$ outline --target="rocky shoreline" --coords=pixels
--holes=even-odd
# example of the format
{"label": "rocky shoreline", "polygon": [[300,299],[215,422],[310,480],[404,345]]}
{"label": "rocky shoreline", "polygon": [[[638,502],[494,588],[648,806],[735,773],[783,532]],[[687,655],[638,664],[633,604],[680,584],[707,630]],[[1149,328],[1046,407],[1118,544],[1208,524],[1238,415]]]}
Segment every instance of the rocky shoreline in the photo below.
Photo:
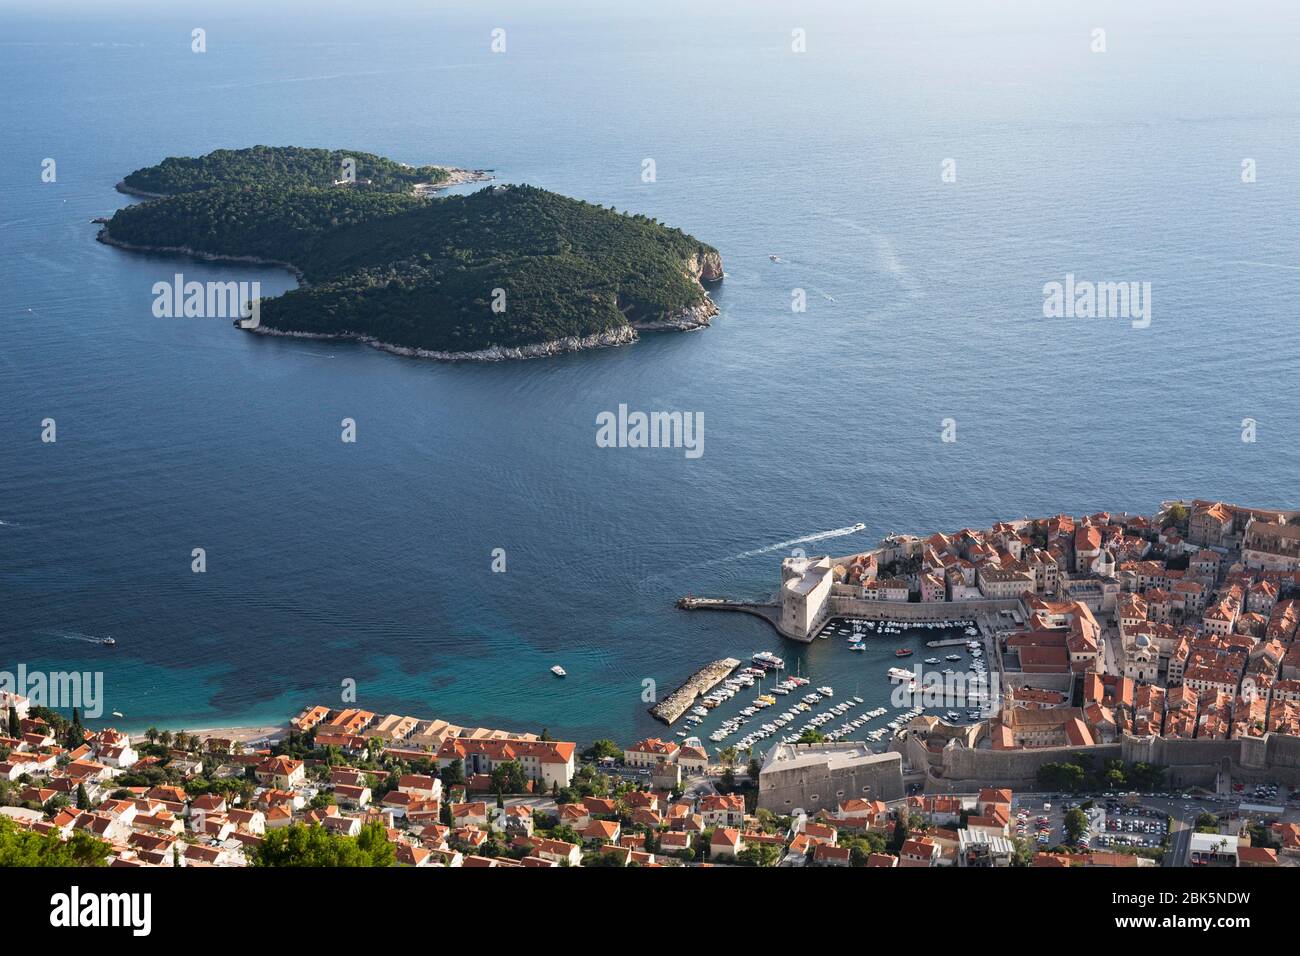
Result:
{"label": "rocky shoreline", "polygon": [[566,353],[625,345],[637,341],[636,331],[630,326],[582,337],[575,336],[523,346],[493,346],[487,349],[462,352],[448,352],[422,349],[382,342],[373,337],[358,333],[327,334],[282,330],[261,325],[256,328],[244,330],[257,334],[278,337],[325,340],[354,341],[378,350],[401,356],[446,361],[482,361],[489,362],[550,357]]}
{"label": "rocky shoreline", "polygon": [[106,245],[137,252],[185,256],[204,261],[229,262],[244,264],[273,266],[287,270],[294,275],[300,287],[305,288],[310,285],[299,269],[291,263],[285,261],[266,259],[250,256],[219,255],[205,252],[188,247],[172,247],[148,246],[129,243],[116,239],[109,234],[108,228],[105,224],[96,235],[96,240]]}

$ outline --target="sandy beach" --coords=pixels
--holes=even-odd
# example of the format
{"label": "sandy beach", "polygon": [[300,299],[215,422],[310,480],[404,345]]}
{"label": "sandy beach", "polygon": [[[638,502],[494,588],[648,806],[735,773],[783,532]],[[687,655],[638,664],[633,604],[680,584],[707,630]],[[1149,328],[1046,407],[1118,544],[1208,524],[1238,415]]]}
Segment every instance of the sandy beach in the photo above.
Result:
{"label": "sandy beach", "polygon": [[[288,721],[279,725],[189,729],[184,729],[185,733],[195,735],[205,740],[214,737],[218,737],[243,742],[258,741],[268,738],[282,738],[288,735],[290,729]],[[132,742],[145,741],[145,735],[139,733],[130,735]]]}

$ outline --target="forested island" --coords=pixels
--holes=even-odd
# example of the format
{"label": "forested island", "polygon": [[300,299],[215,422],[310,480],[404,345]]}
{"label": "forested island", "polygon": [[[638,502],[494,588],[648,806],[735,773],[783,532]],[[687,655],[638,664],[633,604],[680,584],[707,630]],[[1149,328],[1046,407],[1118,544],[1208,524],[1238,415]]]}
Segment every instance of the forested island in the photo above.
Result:
{"label": "forested island", "polygon": [[718,310],[701,284],[722,279],[721,259],[716,249],[646,216],[626,214],[527,185],[491,186],[465,196],[432,197],[438,187],[488,176],[484,173],[437,166],[410,167],[369,153],[261,146],[240,150],[219,150],[199,158],[173,158],[127,175],[118,189],[150,200],[118,211],[101,230],[100,241],[129,248],[223,259],[247,259],[289,266],[299,275],[303,287],[260,302],[260,333],[354,338],[395,352],[450,359],[528,357],[634,341],[638,331],[702,328]]}

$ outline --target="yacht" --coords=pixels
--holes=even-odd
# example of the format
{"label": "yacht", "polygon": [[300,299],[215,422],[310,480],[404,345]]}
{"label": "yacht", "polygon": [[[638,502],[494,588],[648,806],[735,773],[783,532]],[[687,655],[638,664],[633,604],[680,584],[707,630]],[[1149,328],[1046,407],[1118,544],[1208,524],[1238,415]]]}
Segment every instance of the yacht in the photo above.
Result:
{"label": "yacht", "polygon": [[896,667],[888,669],[888,675],[891,681],[895,683],[914,680],[915,676],[912,671]]}
{"label": "yacht", "polygon": [[925,663],[928,665],[938,665],[941,661],[935,657],[925,658],[924,664]]}
{"label": "yacht", "polygon": [[555,676],[563,678],[567,673],[563,667],[557,664],[551,667],[550,670]]}
{"label": "yacht", "polygon": [[817,689],[818,693],[828,698],[833,696],[833,689],[829,686],[823,686],[818,688]]}
{"label": "yacht", "polygon": [[946,656],[946,660],[951,661],[961,661],[961,655],[957,654],[951,654]]}

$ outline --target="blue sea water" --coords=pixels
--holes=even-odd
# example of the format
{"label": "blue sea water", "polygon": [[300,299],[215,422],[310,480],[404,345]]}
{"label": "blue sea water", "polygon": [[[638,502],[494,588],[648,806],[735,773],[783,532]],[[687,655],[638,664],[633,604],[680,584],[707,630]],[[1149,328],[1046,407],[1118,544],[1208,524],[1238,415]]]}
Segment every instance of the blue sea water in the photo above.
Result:
{"label": "blue sea water", "polygon": [[[0,523],[0,668],[102,669],[108,702],[130,728],[276,722],[305,703],[335,703],[349,678],[364,706],[587,740],[660,729],[645,713],[644,680],[667,689],[708,659],[771,647],[816,680],[882,685],[887,655],[848,655],[835,641],[795,648],[752,618],[674,610],[684,592],[766,597],[792,541],[865,522],[864,532],[799,544],[845,553],[892,531],[931,531],[1055,511],[1152,510],[1164,497],[1202,496],[1297,508],[1300,239],[1300,21],[1291,5],[1184,4],[917,4],[895,12],[864,4],[195,4],[49,5],[6,2],[0,54]],[[721,249],[728,276],[714,294],[722,313],[705,332],[647,336],[634,346],[520,363],[450,365],[404,359],[360,346],[248,336],[220,321],[153,318],[151,285],[168,278],[261,280],[264,295],[294,286],[285,272],[129,254],[95,243],[92,219],[132,201],[112,190],[125,173],[165,157],[260,143],[362,148],[408,162],[466,165],[675,224]],[[618,406],[703,412],[706,453],[597,448],[595,417]],[[1066,276],[1152,283],[1152,322],[1042,318],[1043,285]],[[357,420],[357,444],[339,442],[341,418]],[[190,573],[194,547],[207,549],[207,573]],[[191,53],[192,28],[207,30],[207,53]],[[58,442],[40,442],[43,419],[56,419]],[[1258,421],[1258,442],[1241,441],[1242,419]],[[508,572],[490,572],[494,548],[506,549]],[[1106,53],[1089,52],[1095,27],[1106,29]],[[57,183],[41,182],[43,159],[57,160]],[[791,312],[793,289],[807,290],[808,311]],[[490,52],[495,27],[506,29],[506,53]],[[806,30],[807,53],[791,51],[793,29]],[[946,418],[957,421],[957,442],[939,441]],[[1241,182],[1242,160],[1255,160],[1257,182]],[[643,159],[655,159],[657,181],[641,181]],[[956,161],[957,182],[941,181],[943,160]]]}

